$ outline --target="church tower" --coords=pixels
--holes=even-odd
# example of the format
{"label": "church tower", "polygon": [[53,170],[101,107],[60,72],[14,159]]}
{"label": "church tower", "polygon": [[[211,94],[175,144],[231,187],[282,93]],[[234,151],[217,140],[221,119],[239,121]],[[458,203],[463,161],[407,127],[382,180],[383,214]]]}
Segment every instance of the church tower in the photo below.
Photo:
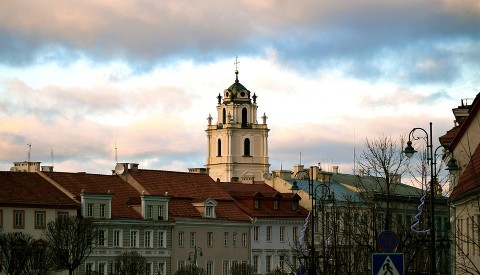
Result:
{"label": "church tower", "polygon": [[212,124],[213,117],[210,114],[208,118],[208,127],[206,131],[208,141],[206,169],[212,179],[222,181],[234,181],[251,182],[254,180],[262,180],[264,174],[269,172],[268,143],[268,134],[269,130],[266,123],[267,118],[265,114],[261,117],[263,123],[259,124],[257,120],[257,95],[253,94],[240,83],[238,79],[238,68],[235,72],[236,76],[235,82],[221,94],[217,96],[218,101],[217,106],[217,122]]}

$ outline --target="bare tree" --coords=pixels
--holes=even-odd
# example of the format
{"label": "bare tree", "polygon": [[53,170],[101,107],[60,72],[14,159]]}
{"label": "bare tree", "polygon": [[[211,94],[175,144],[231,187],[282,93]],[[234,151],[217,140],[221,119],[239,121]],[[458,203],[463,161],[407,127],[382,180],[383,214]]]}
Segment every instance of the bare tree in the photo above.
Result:
{"label": "bare tree", "polygon": [[184,265],[178,270],[177,270],[175,274],[178,275],[205,275],[206,273],[206,272],[203,268],[199,267],[195,264],[193,263],[189,263],[191,264]]}
{"label": "bare tree", "polygon": [[5,273],[9,275],[21,275],[25,274],[26,270],[26,266],[28,261],[32,254],[32,248],[33,238],[29,235],[22,232],[9,232],[11,233],[1,234],[0,237],[0,249],[1,253],[0,262],[2,266],[4,266]]}
{"label": "bare tree", "polygon": [[251,275],[255,274],[253,266],[252,266],[247,263],[239,263],[241,264],[237,264],[233,265],[230,271],[231,274],[234,275]]}
{"label": "bare tree", "polygon": [[145,272],[146,264],[146,258],[138,253],[133,251],[134,252],[125,252],[115,257],[114,261],[114,265],[116,270],[116,274],[123,275],[137,275],[141,274]]}
{"label": "bare tree", "polygon": [[96,227],[92,219],[85,219],[81,217],[71,216],[67,217],[62,217],[48,223],[44,233],[45,238],[48,242],[52,257],[55,261],[57,265],[57,269],[61,270],[68,269],[69,275],[73,275],[76,268],[83,263],[93,250],[95,246],[95,242],[98,234]]}

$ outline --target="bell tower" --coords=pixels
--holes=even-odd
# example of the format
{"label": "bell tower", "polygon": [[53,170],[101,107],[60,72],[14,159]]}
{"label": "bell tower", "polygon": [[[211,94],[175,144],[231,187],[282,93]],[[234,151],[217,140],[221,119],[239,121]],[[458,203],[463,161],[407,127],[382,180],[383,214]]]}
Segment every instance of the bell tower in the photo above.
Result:
{"label": "bell tower", "polygon": [[257,105],[256,101],[257,97],[255,93],[253,94],[240,83],[238,77],[238,67],[235,71],[236,78],[233,84],[221,94],[217,95],[217,119],[216,123],[212,123],[213,119],[211,115],[207,118],[208,122],[208,126],[206,130],[208,142],[206,168],[211,178],[221,181],[232,181],[253,182],[253,180],[262,180],[264,174],[269,172],[268,143],[268,134],[269,130],[266,123],[267,118],[265,114],[261,117],[263,123],[258,123],[257,118]]}

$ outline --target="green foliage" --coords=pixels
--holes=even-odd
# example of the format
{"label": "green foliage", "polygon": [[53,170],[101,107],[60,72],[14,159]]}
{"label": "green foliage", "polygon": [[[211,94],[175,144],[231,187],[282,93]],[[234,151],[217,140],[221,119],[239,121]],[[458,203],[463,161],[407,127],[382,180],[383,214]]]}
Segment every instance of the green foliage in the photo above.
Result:
{"label": "green foliage", "polygon": [[114,261],[114,265],[116,270],[116,274],[121,275],[137,275],[145,273],[146,263],[146,258],[142,256],[136,252],[123,252],[123,253],[115,257]]}

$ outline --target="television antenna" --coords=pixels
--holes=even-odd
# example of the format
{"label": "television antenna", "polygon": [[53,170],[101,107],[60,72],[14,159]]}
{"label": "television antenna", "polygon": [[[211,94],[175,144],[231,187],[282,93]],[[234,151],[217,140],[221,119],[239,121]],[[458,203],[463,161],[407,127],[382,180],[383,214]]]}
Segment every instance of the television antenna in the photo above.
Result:
{"label": "television antenna", "polygon": [[27,144],[29,148],[28,151],[27,158],[28,162],[30,162],[31,150],[31,142],[30,142]]}

